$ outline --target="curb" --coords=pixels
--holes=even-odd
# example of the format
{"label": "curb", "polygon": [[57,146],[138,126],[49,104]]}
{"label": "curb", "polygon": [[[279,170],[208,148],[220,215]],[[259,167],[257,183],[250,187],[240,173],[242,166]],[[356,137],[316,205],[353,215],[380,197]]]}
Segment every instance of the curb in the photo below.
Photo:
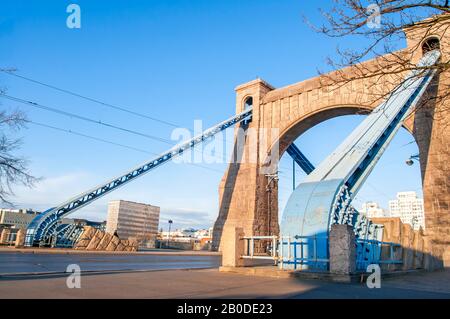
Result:
{"label": "curb", "polygon": [[[221,266],[219,269],[220,272],[254,276],[259,276],[275,278],[295,278],[309,280],[320,280],[341,283],[361,283],[365,282],[370,274],[366,273],[344,274],[333,274],[326,272],[289,271],[265,267],[227,267]],[[408,275],[409,274],[414,274],[421,273],[426,271],[422,269],[418,269],[416,270],[412,270],[381,273],[381,278],[385,279]]]}
{"label": "curb", "polygon": [[[153,272],[162,271],[172,271],[170,270],[181,271],[203,270],[212,269],[218,269],[214,267],[200,267],[198,268],[188,268],[154,269],[132,269],[110,270],[91,270],[81,271],[81,275],[103,275],[110,274],[133,273]],[[0,280],[5,279],[31,279],[34,277],[57,276],[70,275],[72,272],[60,271],[53,271],[51,272],[38,272],[18,273],[14,273],[0,274]]]}
{"label": "curb", "polygon": [[0,254],[4,252],[17,253],[44,254],[88,254],[111,255],[133,255],[137,256],[142,255],[142,256],[149,255],[161,255],[184,256],[221,256],[221,252],[184,251],[147,251],[127,252],[123,251],[119,252],[111,251],[81,250],[70,249],[51,249],[19,248],[0,248]]}

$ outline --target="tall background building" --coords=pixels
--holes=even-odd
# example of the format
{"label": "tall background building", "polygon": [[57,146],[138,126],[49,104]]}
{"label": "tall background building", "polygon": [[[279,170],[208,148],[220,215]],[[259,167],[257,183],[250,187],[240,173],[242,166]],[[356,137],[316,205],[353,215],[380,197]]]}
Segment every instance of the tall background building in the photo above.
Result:
{"label": "tall background building", "polygon": [[397,199],[389,201],[389,208],[391,217],[399,217],[403,223],[410,224],[413,228],[413,229],[417,230],[421,227],[425,230],[424,207],[424,203],[423,199],[417,197],[416,192],[412,191],[407,192],[401,192],[397,193]]}
{"label": "tall background building", "polygon": [[4,227],[9,227],[17,229],[26,229],[31,221],[40,213],[30,209],[10,209],[2,208],[0,211],[0,225]]}
{"label": "tall background building", "polygon": [[154,247],[154,245],[158,231],[159,218],[160,212],[160,207],[139,203],[121,200],[116,200],[114,201],[110,201],[108,207],[108,214],[106,226],[106,231],[112,234],[117,233],[120,239],[127,239],[131,237],[136,238],[139,242],[140,246],[150,247]]}
{"label": "tall background building", "polygon": [[360,212],[361,213],[365,215],[369,218],[377,218],[388,217],[384,210],[380,207],[378,203],[374,202],[365,202],[367,203],[363,203]]}

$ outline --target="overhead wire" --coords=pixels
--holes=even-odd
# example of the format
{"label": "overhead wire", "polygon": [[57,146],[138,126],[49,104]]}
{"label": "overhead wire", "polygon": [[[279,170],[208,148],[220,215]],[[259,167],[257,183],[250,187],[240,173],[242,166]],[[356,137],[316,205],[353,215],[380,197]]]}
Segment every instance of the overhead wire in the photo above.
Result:
{"label": "overhead wire", "polygon": [[[111,141],[75,131],[54,126],[39,122],[28,120],[27,122],[38,126],[47,128],[63,132],[97,141],[113,145],[132,150],[147,154],[158,156],[159,154],[131,146]],[[223,172],[219,170],[208,167],[195,163],[189,163],[189,162],[185,164],[196,166],[223,174]]]}

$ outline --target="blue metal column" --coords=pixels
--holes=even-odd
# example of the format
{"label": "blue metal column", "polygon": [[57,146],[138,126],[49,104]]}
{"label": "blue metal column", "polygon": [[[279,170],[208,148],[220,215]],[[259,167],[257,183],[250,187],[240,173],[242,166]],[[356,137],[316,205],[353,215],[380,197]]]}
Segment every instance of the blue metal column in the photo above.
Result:
{"label": "blue metal column", "polygon": [[[357,236],[365,237],[372,227],[371,223],[350,206],[352,200],[401,126],[404,120],[414,108],[431,81],[437,70],[423,67],[435,65],[441,54],[436,50],[426,53],[419,63],[417,69],[407,74],[403,82],[390,94],[388,99],[377,107],[346,139],[335,151],[331,154],[298,186],[289,199],[283,214],[280,228],[282,236],[328,236],[329,226],[334,223],[352,225]],[[328,243],[318,243],[316,257],[320,259],[328,259]],[[306,245],[305,253],[308,258],[312,258],[311,245]]]}
{"label": "blue metal column", "polygon": [[313,165],[300,150],[293,142],[287,149],[286,151],[302,169],[305,173],[309,175],[315,168]]}

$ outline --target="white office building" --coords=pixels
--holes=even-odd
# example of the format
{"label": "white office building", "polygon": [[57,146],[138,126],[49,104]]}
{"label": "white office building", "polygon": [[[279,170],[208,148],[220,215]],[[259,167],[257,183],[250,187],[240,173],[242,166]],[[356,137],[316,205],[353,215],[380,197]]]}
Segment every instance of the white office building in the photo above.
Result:
{"label": "white office building", "polygon": [[110,201],[108,207],[108,215],[106,225],[106,232],[118,235],[120,239],[136,238],[142,246],[147,246],[151,247],[154,243],[158,232],[158,228],[160,212],[160,207],[139,203],[121,200],[116,200],[114,201]]}
{"label": "white office building", "polygon": [[389,201],[389,208],[391,217],[399,217],[403,223],[410,224],[414,230],[419,230],[419,228],[425,229],[424,202],[422,198],[417,198],[417,194],[413,190],[408,192],[401,192],[397,193],[397,199]]}
{"label": "white office building", "polygon": [[360,213],[364,214],[367,218],[377,218],[388,217],[384,210],[380,207],[378,203],[374,202],[367,202],[362,204],[362,209],[361,207]]}

